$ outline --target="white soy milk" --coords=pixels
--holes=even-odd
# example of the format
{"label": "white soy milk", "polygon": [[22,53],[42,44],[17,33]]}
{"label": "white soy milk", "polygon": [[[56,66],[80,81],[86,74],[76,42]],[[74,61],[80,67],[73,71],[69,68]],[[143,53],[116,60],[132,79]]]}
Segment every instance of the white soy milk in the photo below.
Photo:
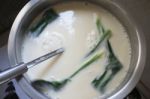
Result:
{"label": "white soy milk", "polygon": [[[80,65],[79,64],[84,60],[84,56],[91,50],[96,43],[99,38],[98,31],[96,25],[96,18],[100,18],[103,24],[106,29],[110,29],[112,32],[112,36],[109,40],[112,45],[114,52],[123,65],[123,67],[117,74],[108,84],[106,87],[106,92],[103,94],[97,90],[93,87],[91,83],[96,77],[101,75],[104,72],[106,64],[106,54],[102,58],[95,62],[75,76],[62,90],[56,92],[52,92],[53,95],[51,95],[52,99],[101,99],[104,95],[104,94],[108,94],[114,90],[121,84],[125,77],[129,68],[130,60],[131,49],[129,40],[124,28],[118,20],[111,14],[107,11],[100,7],[90,4],[86,4],[82,2],[71,2],[73,3],[68,3],[60,4],[53,7],[59,15],[58,19],[48,25],[43,31],[40,36],[36,37],[37,38],[33,37],[29,34],[25,37],[22,49],[22,58],[24,62],[27,62],[49,52],[61,47],[65,47],[65,52],[62,54],[54,57],[32,68],[26,73],[30,80],[43,79],[48,81],[59,80],[65,79],[78,69]],[[105,49],[102,45],[101,49],[103,50]],[[108,51],[104,51],[105,54]]]}

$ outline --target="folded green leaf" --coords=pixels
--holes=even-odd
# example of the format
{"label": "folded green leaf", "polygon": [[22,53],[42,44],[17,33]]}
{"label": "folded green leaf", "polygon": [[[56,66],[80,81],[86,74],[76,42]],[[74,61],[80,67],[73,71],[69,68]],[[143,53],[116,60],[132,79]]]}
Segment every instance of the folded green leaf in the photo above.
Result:
{"label": "folded green leaf", "polygon": [[122,65],[115,55],[114,54],[111,47],[110,43],[108,41],[108,47],[109,45],[108,49],[110,53],[108,57],[108,64],[106,66],[104,73],[99,77],[94,79],[92,83],[94,86],[96,88],[102,92],[104,92],[105,88],[105,87],[110,81],[110,80],[114,79],[113,78],[119,71],[123,66]]}
{"label": "folded green leaf", "polygon": [[45,86],[48,87],[49,90],[53,89],[57,91],[61,89],[63,87],[75,76],[84,69],[91,65],[91,64],[102,57],[103,53],[99,51],[98,51],[94,53],[88,57],[87,56],[87,60],[86,58],[85,60],[80,66],[80,68],[67,78],[62,80],[63,81],[52,81],[38,80],[32,82],[33,87],[41,92],[42,91],[43,91],[42,85],[44,88]]}
{"label": "folded green leaf", "polygon": [[49,23],[53,21],[59,16],[53,9],[48,9],[50,10],[45,11],[43,15],[42,16],[42,17],[36,24],[32,26],[30,31],[32,32],[35,37],[39,36],[40,34],[43,30]]}
{"label": "folded green leaf", "polygon": [[102,57],[103,53],[99,51],[98,51],[94,53],[90,56],[81,64],[80,68],[69,77],[69,79],[73,77],[77,74],[82,70],[87,67],[94,62]]}
{"label": "folded green leaf", "polygon": [[90,55],[96,51],[101,45],[104,41],[104,40],[108,39],[111,35],[111,31],[108,31],[102,35],[100,39],[96,45],[86,56],[86,57]]}
{"label": "folded green leaf", "polygon": [[[123,66],[122,65],[121,63],[117,58],[114,53],[110,43],[109,40],[106,40],[106,46],[108,49],[108,54],[109,52],[108,59],[108,64],[106,66],[104,73],[99,77],[95,78],[92,82],[92,83],[96,89],[101,90],[99,91],[104,92],[105,87],[113,78]],[[98,32],[99,30],[100,35],[103,34],[104,34],[109,31],[112,32],[109,30],[106,31],[101,23],[99,19],[98,18],[96,25],[97,23]]]}

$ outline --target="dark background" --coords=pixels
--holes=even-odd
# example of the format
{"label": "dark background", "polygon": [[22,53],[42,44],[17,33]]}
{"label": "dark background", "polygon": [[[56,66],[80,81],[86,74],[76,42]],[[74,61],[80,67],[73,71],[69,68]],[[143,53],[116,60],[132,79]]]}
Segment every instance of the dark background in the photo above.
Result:
{"label": "dark background", "polygon": [[0,39],[4,42],[0,42],[0,46],[4,45],[5,43],[6,45],[7,39],[5,38],[8,38],[9,32],[10,29],[15,18],[21,9],[29,0],[0,0]]}

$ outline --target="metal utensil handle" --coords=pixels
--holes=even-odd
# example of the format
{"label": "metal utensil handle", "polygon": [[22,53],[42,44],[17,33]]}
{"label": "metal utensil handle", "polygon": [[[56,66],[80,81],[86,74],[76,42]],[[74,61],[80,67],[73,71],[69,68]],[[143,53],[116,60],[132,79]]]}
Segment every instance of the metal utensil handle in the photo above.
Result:
{"label": "metal utensil handle", "polygon": [[27,72],[28,68],[32,67],[50,58],[54,56],[62,53],[63,51],[64,53],[64,48],[60,48],[58,49],[53,51],[49,53],[35,59],[27,63],[23,63],[23,62],[17,65],[12,68],[6,70],[0,73],[0,84],[4,83],[16,77],[17,76],[18,76],[26,72]]}
{"label": "metal utensil handle", "polygon": [[6,70],[0,73],[0,84],[2,84],[6,82],[11,80],[19,75],[20,75],[26,72],[28,69],[26,65],[27,64],[21,63],[12,68]]}

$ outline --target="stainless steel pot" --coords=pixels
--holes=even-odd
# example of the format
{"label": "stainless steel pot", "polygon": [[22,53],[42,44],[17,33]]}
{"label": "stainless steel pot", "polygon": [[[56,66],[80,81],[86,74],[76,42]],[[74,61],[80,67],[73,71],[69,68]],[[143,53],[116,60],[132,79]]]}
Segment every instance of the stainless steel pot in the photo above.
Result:
{"label": "stainless steel pot", "polygon": [[[116,99],[121,99],[127,95],[135,86],[140,78],[141,75],[143,70],[145,61],[146,54],[146,50],[145,41],[142,32],[137,28],[132,19],[124,9],[116,3],[111,0],[73,0],[76,1],[83,1],[90,2],[103,7],[116,16],[125,27],[128,33],[131,45],[132,50],[132,54],[130,66],[130,70],[129,70],[127,75],[124,81],[120,86],[119,88],[118,88],[112,93],[106,96],[105,98]],[[8,46],[8,53],[10,62],[12,66],[13,66],[22,61],[21,58],[21,49],[22,41],[26,32],[27,29],[31,23],[34,18],[45,9],[54,5],[55,4],[62,2],[68,2],[71,0],[34,0],[29,2],[28,2],[22,10],[21,10],[13,24],[10,34]],[[43,99],[47,98],[47,97],[41,94],[34,89],[30,84],[30,82],[26,76],[27,75],[23,75],[20,77],[16,78],[16,80],[21,87],[24,92],[29,96],[34,99]]]}

